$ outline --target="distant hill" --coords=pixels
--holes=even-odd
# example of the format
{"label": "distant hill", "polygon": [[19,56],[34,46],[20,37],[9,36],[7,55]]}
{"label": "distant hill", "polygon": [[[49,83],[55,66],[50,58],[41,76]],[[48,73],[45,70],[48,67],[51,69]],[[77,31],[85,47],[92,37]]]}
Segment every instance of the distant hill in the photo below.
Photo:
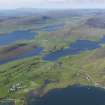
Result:
{"label": "distant hill", "polygon": [[[18,9],[15,9],[11,10],[13,9],[7,10],[0,10],[0,16],[24,16],[37,15],[37,16],[44,15],[48,15],[49,17],[49,15],[53,17],[57,17],[72,16],[78,16],[91,14],[95,14],[99,13],[99,10],[98,9],[94,9],[90,11],[87,9],[81,9],[75,10],[77,9],[72,9],[58,10],[60,9],[56,10],[47,9],[33,8],[16,8]],[[102,10],[101,13],[102,15],[104,11],[105,13],[105,10]]]}
{"label": "distant hill", "polygon": [[94,17],[87,20],[86,24],[90,26],[91,27],[104,28],[105,28],[105,20],[104,16],[100,16],[102,17]]}

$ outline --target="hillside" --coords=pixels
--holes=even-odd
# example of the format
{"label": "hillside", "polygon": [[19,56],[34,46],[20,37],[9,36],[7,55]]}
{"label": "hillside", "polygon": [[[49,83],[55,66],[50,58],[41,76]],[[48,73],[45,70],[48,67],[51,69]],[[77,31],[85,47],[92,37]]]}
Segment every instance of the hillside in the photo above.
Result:
{"label": "hillside", "polygon": [[[38,11],[34,12],[34,10],[29,9],[28,13],[23,11],[19,16],[19,12],[17,9],[17,14],[12,11],[10,13],[7,11],[8,14],[5,13],[3,16],[0,16],[0,101],[4,100],[4,102],[8,101],[12,102],[16,102],[16,105],[23,105],[23,103],[27,105],[27,97],[33,92],[36,97],[40,97],[46,94],[50,90],[57,88],[63,88],[68,86],[77,85],[79,84],[84,86],[93,86],[98,87],[105,88],[105,21],[104,16],[105,10],[101,11],[97,10],[65,10],[61,11],[57,10],[53,11]],[[50,59],[44,59],[47,55]],[[58,59],[50,60],[54,57]],[[99,12],[101,14],[98,16]]]}
{"label": "hillside", "polygon": [[[33,90],[35,91],[35,90],[43,85],[44,81],[49,80],[55,81],[48,84],[44,89],[42,93],[44,92],[44,93],[48,91],[49,89],[58,88],[59,88],[71,85],[76,84],[86,85],[99,86],[104,88],[105,86],[104,70],[105,66],[105,57],[103,52],[104,48],[102,48],[96,50],[82,53],[79,55],[64,57],[59,60],[55,62],[47,62],[40,59],[42,58],[38,57],[30,58],[19,61],[17,61],[6,64],[0,66],[0,97],[2,98],[6,97],[16,99],[17,105],[19,105],[28,93],[29,92]],[[17,84],[21,84],[18,86],[21,88],[12,91],[11,88],[16,89],[15,85]],[[101,56],[99,55],[100,53],[101,55]],[[103,57],[102,55],[103,53]]]}

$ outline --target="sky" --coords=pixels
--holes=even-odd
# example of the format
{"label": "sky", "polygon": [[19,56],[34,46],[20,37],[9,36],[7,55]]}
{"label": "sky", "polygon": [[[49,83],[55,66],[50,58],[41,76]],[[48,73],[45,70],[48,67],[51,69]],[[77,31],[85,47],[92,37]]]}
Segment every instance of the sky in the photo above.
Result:
{"label": "sky", "polygon": [[23,8],[105,8],[105,0],[0,0],[0,9],[8,9]]}

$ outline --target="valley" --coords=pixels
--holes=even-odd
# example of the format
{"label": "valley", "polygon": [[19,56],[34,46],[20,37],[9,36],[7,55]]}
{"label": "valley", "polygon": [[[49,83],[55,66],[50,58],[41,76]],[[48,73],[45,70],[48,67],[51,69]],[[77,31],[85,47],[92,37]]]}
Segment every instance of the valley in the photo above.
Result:
{"label": "valley", "polygon": [[[54,10],[50,11],[38,12],[36,13],[32,11],[28,13],[23,12],[23,14],[15,14],[12,10],[9,15],[6,14],[2,16],[0,14],[0,105],[4,105],[5,103],[9,103],[9,105],[32,105],[38,102],[36,105],[44,105],[46,104],[41,104],[38,100],[48,99],[51,97],[46,98],[49,93],[53,94],[54,88],[58,92],[54,94],[59,93],[59,90],[65,91],[64,94],[68,88],[76,85],[77,91],[82,85],[87,93],[89,88],[95,88],[97,91],[97,88],[102,89],[104,92],[105,86],[105,33],[104,20],[105,22],[104,15],[105,11],[99,11],[101,15],[98,16],[99,10],[95,9],[96,10],[58,10],[54,11]],[[47,105],[51,102],[49,101]],[[104,97],[104,94],[101,96]],[[102,100],[103,103],[101,105],[105,102]],[[57,105],[56,103],[53,104]],[[77,103],[74,104],[77,105]]]}

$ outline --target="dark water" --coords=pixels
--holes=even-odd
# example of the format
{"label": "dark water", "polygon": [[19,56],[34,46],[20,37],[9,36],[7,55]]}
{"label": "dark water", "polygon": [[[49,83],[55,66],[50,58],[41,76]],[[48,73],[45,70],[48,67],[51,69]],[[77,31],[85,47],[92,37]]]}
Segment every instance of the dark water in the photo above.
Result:
{"label": "dark water", "polygon": [[0,45],[6,45],[14,43],[17,41],[28,40],[30,40],[35,37],[36,34],[37,36],[37,33],[29,31],[29,30],[25,31],[17,31],[9,33],[6,35],[1,35],[0,38]]}
{"label": "dark water", "polygon": [[[16,31],[9,33],[8,33],[5,35],[1,35],[0,38],[0,45],[5,45],[14,43],[18,41],[26,40],[30,40],[34,38],[36,34],[37,35],[38,34],[29,30],[25,30],[27,31]],[[55,25],[51,25],[43,28],[38,31],[46,31],[50,32],[58,30],[63,28],[64,26],[64,24],[59,24]]]}
{"label": "dark water", "polygon": [[[79,53],[84,51],[91,50],[101,47],[100,44],[101,43],[105,43],[105,36],[103,36],[100,40],[99,42],[92,41],[86,40],[77,40],[68,47],[70,48],[65,48],[65,49],[53,52],[48,54],[43,57],[44,60],[52,61],[56,61],[57,60],[61,57],[72,55],[79,54]],[[38,35],[37,33],[29,31],[29,30],[25,31],[16,31],[11,33],[7,33],[9,34],[7,35],[0,36],[0,45],[12,44],[16,42],[16,41],[29,40],[33,39],[36,36],[34,35]],[[32,51],[26,52],[23,54],[19,56],[12,57],[5,60],[1,60],[0,63],[0,64],[15,60],[21,59],[27,57],[28,57],[40,54],[42,51],[43,50],[38,50],[41,48],[37,48],[39,49],[37,50],[36,49]],[[63,27],[65,25],[63,24],[60,24],[56,25],[52,25],[48,27],[44,27],[43,30],[46,31],[51,31],[58,30],[58,29]],[[37,51],[37,54],[36,53]]]}
{"label": "dark water", "polygon": [[99,43],[98,43],[94,41],[84,40],[77,40],[77,41],[73,43],[68,47],[70,48],[68,48],[54,52],[47,55],[42,59],[47,60],[54,61],[58,59],[59,59],[59,58],[64,56],[71,55],[79,54],[81,52],[89,50],[92,50],[100,47]]}
{"label": "dark water", "polygon": [[[77,41],[71,44],[70,47],[62,50],[56,51],[52,53],[48,54],[43,57],[44,60],[53,61],[55,61],[61,57],[67,56],[68,55],[72,55],[79,54],[81,52],[89,50],[92,50],[100,47],[99,43],[93,41],[85,40],[77,40]],[[11,61],[22,59],[27,57],[36,56],[42,53],[43,52],[43,48],[36,48],[35,50],[29,51],[26,52],[18,56],[9,57],[9,58],[2,60],[0,60],[0,64],[3,64],[8,62]]]}
{"label": "dark water", "polygon": [[4,60],[0,60],[0,64],[3,64],[11,61],[18,60],[28,57],[36,56],[40,54],[43,50],[43,48],[35,48],[34,50],[30,51],[28,51],[20,55],[16,56],[10,57]]}
{"label": "dark water", "polygon": [[77,86],[71,86],[73,87],[69,87],[64,89],[56,89],[49,92],[45,95],[43,97],[39,98],[35,96],[30,97],[27,101],[28,103],[28,105],[105,105],[105,90],[104,90],[100,88],[93,87],[89,87],[85,86],[87,87]]}

